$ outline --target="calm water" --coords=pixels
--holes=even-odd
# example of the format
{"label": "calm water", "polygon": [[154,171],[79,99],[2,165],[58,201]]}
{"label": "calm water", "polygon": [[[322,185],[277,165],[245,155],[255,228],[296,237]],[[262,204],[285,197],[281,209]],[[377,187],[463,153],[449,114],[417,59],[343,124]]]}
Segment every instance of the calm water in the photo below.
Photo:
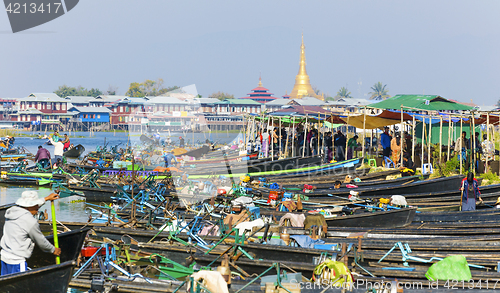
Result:
{"label": "calm water", "polygon": [[[70,138],[72,143],[76,145],[81,144],[86,148],[86,152],[90,152],[95,150],[97,146],[103,146],[106,141],[109,147],[119,144],[121,148],[128,144],[132,145],[136,145],[140,143],[140,133],[108,132],[96,132],[91,138],[88,132],[77,132],[72,134]],[[85,203],[80,201],[78,197],[71,197],[60,199],[55,202],[56,215],[58,220],[63,221],[82,221],[86,222],[88,219],[88,215],[85,211]],[[53,191],[49,188],[43,187],[0,186],[0,205],[14,203],[21,195],[23,191],[30,190],[37,190],[40,198],[48,195]],[[33,153],[36,153],[38,145],[43,145],[53,154],[54,147],[49,145],[44,144],[46,140],[37,139],[29,137],[18,137],[15,142],[15,146],[23,146]],[[218,141],[222,143],[229,143],[238,135],[234,133],[212,133],[211,135],[207,133],[194,133],[194,141],[204,141],[209,138],[213,141]],[[186,143],[193,141],[193,134],[173,133],[172,131],[171,136],[172,142],[178,142],[180,136],[184,136]],[[41,211],[47,210],[50,216],[50,202],[41,207]],[[168,135],[168,133],[162,133],[160,138],[165,139]]]}

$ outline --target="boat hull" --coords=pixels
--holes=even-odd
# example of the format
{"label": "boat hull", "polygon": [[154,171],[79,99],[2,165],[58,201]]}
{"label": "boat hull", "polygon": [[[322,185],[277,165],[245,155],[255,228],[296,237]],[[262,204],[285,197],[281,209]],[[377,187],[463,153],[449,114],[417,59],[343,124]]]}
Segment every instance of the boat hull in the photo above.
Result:
{"label": "boat hull", "polygon": [[13,274],[0,277],[0,292],[7,292],[11,293],[24,292],[53,293],[66,293],[68,289],[69,283],[72,277],[75,261],[68,261],[57,265],[53,265],[20,273]]}

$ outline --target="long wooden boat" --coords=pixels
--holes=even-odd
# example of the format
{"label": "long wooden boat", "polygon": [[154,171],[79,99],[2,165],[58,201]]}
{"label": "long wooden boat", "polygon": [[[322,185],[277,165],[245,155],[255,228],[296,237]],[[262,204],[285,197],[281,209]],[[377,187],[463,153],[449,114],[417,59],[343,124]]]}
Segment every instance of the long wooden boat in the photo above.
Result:
{"label": "long wooden boat", "polygon": [[63,156],[69,158],[76,158],[80,157],[80,156],[85,150],[85,148],[80,144],[78,144],[78,145],[74,147],[63,153]]}
{"label": "long wooden boat", "polygon": [[3,154],[1,155],[0,156],[0,161],[20,161],[27,158],[28,155],[26,154]]}
{"label": "long wooden boat", "polygon": [[207,145],[205,145],[200,148],[192,150],[189,151],[184,154],[183,155],[191,157],[200,158],[207,154],[210,150],[210,147]]}
{"label": "long wooden boat", "polygon": [[141,142],[145,144],[154,144],[156,141],[153,139],[143,134],[139,138]]}
{"label": "long wooden boat", "polygon": [[[319,174],[343,174],[360,166],[363,159],[357,158],[355,159],[318,166],[313,166],[293,169],[274,171],[270,171],[250,173],[234,173],[226,176],[233,177],[239,177],[248,174],[251,176],[262,177],[270,177],[274,176],[278,177],[284,174],[297,174],[306,175],[310,174],[312,176]],[[189,177],[193,179],[206,178],[212,175],[208,174],[206,175],[194,175]]]}
{"label": "long wooden boat", "polygon": [[0,292],[7,292],[11,293],[24,292],[56,293],[64,293],[68,291],[69,283],[71,279],[76,262],[72,260],[61,263],[58,265],[52,265],[19,273],[12,274],[0,277]]}
{"label": "long wooden boat", "polygon": [[329,227],[359,227],[382,228],[395,228],[408,226],[412,221],[416,212],[416,208],[404,208],[400,209],[386,211],[366,212],[352,215],[335,217],[333,218],[327,218],[326,221]]}

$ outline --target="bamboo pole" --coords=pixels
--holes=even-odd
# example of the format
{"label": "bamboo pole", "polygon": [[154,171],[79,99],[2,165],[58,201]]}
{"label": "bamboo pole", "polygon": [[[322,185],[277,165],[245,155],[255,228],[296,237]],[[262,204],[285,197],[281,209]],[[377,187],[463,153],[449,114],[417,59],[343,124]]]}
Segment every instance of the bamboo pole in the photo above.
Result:
{"label": "bamboo pole", "polygon": [[412,159],[414,162],[415,158],[415,140],[416,132],[415,134],[416,121],[415,116],[413,116],[412,127]]}
{"label": "bamboo pole", "polygon": [[[347,160],[348,146],[348,135],[349,119],[350,117],[348,113],[347,117],[346,132],[346,158]],[[354,157],[354,151],[353,153],[353,159]]]}
{"label": "bamboo pole", "polygon": [[[318,134],[319,137],[319,135],[321,130],[321,126],[320,115],[318,112],[318,124],[317,124],[319,129]],[[317,152],[318,156],[320,153],[320,149],[319,149],[320,147],[319,138],[318,136],[317,139]]]}
{"label": "bamboo pole", "polygon": [[[487,135],[488,145],[490,141],[490,137],[489,120],[489,112],[487,112],[487,122],[486,120],[487,126]],[[485,167],[485,173],[488,172],[488,163],[489,157],[487,153],[485,156],[485,164],[484,169]],[[484,153],[484,150],[483,151]]]}
{"label": "bamboo pole", "polygon": [[403,105],[401,105],[401,135],[400,148],[401,146],[400,155],[400,166],[403,167],[403,161],[404,145],[405,137],[403,121],[404,116],[403,109]]}
{"label": "bamboo pole", "polygon": [[362,152],[362,159],[364,163],[365,153],[365,135],[366,119],[366,106],[364,107],[363,120],[363,135]]}
{"label": "bamboo pole", "polygon": [[307,129],[307,124],[308,116],[306,113],[306,118],[304,126],[304,135],[303,144],[302,157],[305,157],[305,147],[306,143]]}
{"label": "bamboo pole", "polygon": [[443,123],[443,119],[441,115],[440,116],[440,129],[439,146],[439,162],[441,165],[442,157],[442,133]]}
{"label": "bamboo pole", "polygon": [[451,139],[451,135],[452,131],[451,130],[453,126],[451,119],[451,115],[449,116],[448,117],[448,147],[446,149],[447,156],[446,157],[446,161],[449,161],[450,159],[450,153]]}
{"label": "bamboo pole", "polygon": [[292,146],[292,150],[291,154],[293,158],[295,155],[295,147],[294,149],[295,145],[294,144],[296,131],[295,130],[295,117],[293,117],[292,128],[292,133],[291,131],[292,139],[292,143],[291,141]]}
{"label": "bamboo pole", "polygon": [[273,116],[269,116],[271,117],[272,133],[270,136],[271,150],[271,158],[273,162],[274,160],[274,141],[275,129],[274,125]]}
{"label": "bamboo pole", "polygon": [[460,157],[460,172],[462,175],[463,171],[463,153],[462,151],[463,147],[463,143],[464,143],[462,135],[463,131],[463,118],[461,113],[460,118],[460,147],[459,151]]}
{"label": "bamboo pole", "polygon": [[422,123],[422,133],[421,150],[421,166],[423,169],[423,165],[425,162],[424,157],[424,153],[425,131],[425,118],[424,116]]}
{"label": "bamboo pole", "polygon": [[281,136],[282,130],[282,124],[281,117],[279,117],[279,137],[278,135],[279,139],[279,144],[280,156],[284,155],[283,154],[282,143],[282,134]]}
{"label": "bamboo pole", "polygon": [[[472,111],[472,114],[471,121],[470,125],[472,125],[471,136],[473,139],[473,143],[469,144],[471,145],[471,162],[470,166],[472,166],[472,172],[475,173],[476,161],[476,141],[475,128],[475,124],[474,111]],[[471,171],[470,167],[469,170],[470,171]],[[472,135],[473,132],[473,136]]]}
{"label": "bamboo pole", "polygon": [[428,146],[427,144],[428,152],[428,163],[431,164],[432,164],[431,158],[431,150],[432,128],[432,116],[429,116],[429,124],[428,141]]}

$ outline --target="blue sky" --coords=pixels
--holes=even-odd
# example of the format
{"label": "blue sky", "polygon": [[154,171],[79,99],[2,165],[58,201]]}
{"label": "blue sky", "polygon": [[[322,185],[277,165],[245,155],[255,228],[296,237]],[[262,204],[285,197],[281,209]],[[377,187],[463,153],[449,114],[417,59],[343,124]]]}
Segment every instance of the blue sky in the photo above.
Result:
{"label": "blue sky", "polygon": [[111,85],[117,87],[119,93],[124,94],[131,82],[140,82],[149,79],[163,78],[167,86],[196,84],[199,93],[205,97],[216,91],[224,91],[241,98],[257,85],[260,73],[264,85],[278,97],[292,90],[298,69],[301,32],[304,32],[308,70],[313,86],[333,96],[342,86],[346,86],[356,98],[366,97],[372,85],[379,81],[387,85],[391,94],[435,94],[465,102],[472,100],[479,105],[494,104],[500,97],[500,56],[497,51],[500,46],[500,1],[326,1],[266,0],[244,1],[90,0],[82,0],[72,11],[53,21],[24,32],[12,34],[6,12],[0,12],[0,97],[21,97],[33,92],[52,92],[60,85],[95,87],[105,90]]}

